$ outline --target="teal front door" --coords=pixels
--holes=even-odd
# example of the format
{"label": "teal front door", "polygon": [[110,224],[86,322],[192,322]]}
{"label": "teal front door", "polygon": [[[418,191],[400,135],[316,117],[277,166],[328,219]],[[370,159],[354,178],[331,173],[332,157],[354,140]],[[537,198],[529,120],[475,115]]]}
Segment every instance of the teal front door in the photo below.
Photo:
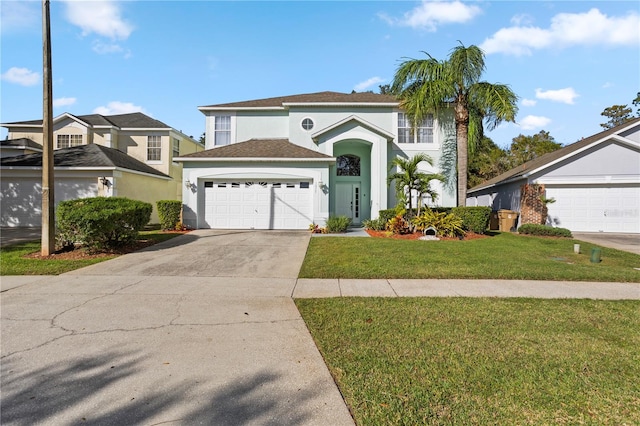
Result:
{"label": "teal front door", "polygon": [[346,216],[352,219],[352,224],[360,224],[361,220],[361,198],[360,183],[336,183],[336,216]]}

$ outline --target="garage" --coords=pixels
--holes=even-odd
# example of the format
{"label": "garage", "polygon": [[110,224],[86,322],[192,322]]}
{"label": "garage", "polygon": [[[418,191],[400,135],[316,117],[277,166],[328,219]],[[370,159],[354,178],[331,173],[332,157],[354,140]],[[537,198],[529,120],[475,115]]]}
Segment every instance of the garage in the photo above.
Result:
{"label": "garage", "polygon": [[242,181],[220,180],[205,180],[203,184],[204,192],[204,222],[199,225],[205,228],[230,229],[306,229],[313,221],[313,192],[310,180],[250,180]]}
{"label": "garage", "polygon": [[603,232],[640,233],[640,186],[629,186],[555,187],[547,185],[546,189],[547,197],[557,200],[548,205],[548,216],[553,225],[570,229],[575,232]]}
{"label": "garage", "polygon": [[[0,226],[17,227],[36,227],[41,226],[41,218],[42,192],[41,177],[34,177],[8,176],[4,174],[0,187],[1,217]],[[70,199],[98,196],[98,185],[97,178],[57,178],[55,182],[54,193],[56,204],[62,201]]]}

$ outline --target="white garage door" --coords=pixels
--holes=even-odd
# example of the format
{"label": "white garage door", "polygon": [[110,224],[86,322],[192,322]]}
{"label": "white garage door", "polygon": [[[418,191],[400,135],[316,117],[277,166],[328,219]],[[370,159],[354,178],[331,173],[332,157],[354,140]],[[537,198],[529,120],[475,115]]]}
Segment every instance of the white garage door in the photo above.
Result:
{"label": "white garage door", "polygon": [[592,187],[556,188],[547,186],[545,196],[556,199],[555,203],[548,204],[549,219],[553,221],[554,226],[566,228],[576,232],[605,232],[640,233],[640,187]]}
{"label": "white garage door", "polygon": [[199,226],[222,229],[306,229],[313,221],[312,189],[310,181],[244,181],[240,182],[224,181],[204,181],[205,197],[205,210],[204,215],[205,223]]}
{"label": "white garage door", "polygon": [[[18,227],[41,227],[41,211],[42,199],[41,178],[19,177],[15,178],[3,176],[0,186],[1,226]],[[98,187],[97,178],[55,178],[54,194],[56,204],[62,201],[70,199],[93,197],[98,195]]]}

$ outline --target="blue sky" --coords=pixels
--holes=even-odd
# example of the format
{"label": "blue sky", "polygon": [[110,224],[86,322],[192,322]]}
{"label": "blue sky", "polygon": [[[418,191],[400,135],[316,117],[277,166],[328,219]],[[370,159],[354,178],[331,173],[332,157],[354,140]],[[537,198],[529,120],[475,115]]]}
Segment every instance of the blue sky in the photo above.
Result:
{"label": "blue sky", "polygon": [[[423,50],[438,59],[444,59],[459,41],[466,45],[478,45],[486,52],[486,82],[509,84],[520,98],[517,124],[506,123],[487,135],[504,148],[519,134],[531,135],[545,129],[560,143],[567,144],[600,131],[602,109],[615,104],[630,104],[640,89],[640,3],[634,1],[358,1],[354,2],[332,1],[76,1],[51,1],[51,25],[53,50],[54,116],[67,112],[78,115],[95,113],[114,114],[141,111],[197,138],[204,130],[205,117],[197,110],[197,106],[327,90],[343,92],[377,90],[380,84],[390,83],[401,59],[424,57]],[[0,0],[0,123],[42,118],[42,67],[41,2]],[[1,129],[0,138],[6,138],[6,129]]]}

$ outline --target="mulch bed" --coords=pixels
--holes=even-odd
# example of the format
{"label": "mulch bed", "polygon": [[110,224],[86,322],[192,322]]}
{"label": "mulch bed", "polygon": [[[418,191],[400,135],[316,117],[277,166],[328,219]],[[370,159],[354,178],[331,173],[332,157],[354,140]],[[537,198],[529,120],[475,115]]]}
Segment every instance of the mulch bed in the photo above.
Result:
{"label": "mulch bed", "polygon": [[[34,259],[61,260],[82,260],[107,257],[121,255],[137,251],[158,243],[155,239],[146,239],[140,238],[132,244],[125,247],[118,248],[96,253],[87,251],[81,247],[74,249],[59,250],[48,256],[42,256],[39,251],[24,256],[24,258]],[[176,234],[185,234],[191,231],[163,231],[163,233]]]}
{"label": "mulch bed", "polygon": [[[366,229],[366,231],[371,237],[378,238],[386,238],[408,240],[416,240],[423,236],[423,234],[419,232],[408,234],[391,234],[386,231],[377,231]],[[462,239],[458,238],[450,237],[437,237],[441,240],[445,240],[456,241],[461,240],[465,241],[486,238],[490,237],[487,235],[479,234],[472,232],[467,232]]]}

